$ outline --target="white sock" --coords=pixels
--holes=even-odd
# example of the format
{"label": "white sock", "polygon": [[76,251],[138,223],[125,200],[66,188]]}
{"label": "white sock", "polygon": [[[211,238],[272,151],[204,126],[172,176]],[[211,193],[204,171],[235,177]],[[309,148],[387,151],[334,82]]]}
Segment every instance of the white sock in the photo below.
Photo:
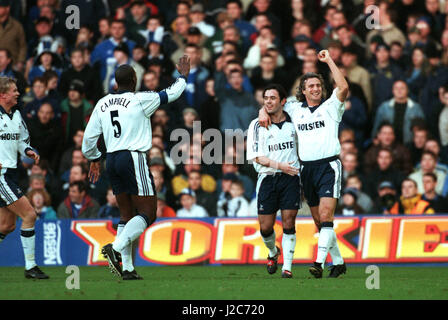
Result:
{"label": "white sock", "polygon": [[333,265],[341,265],[345,262],[344,261],[342,257],[338,246],[336,234],[333,228],[333,240],[329,249],[329,252],[331,256],[333,263]]}
{"label": "white sock", "polygon": [[277,253],[277,251],[275,243],[276,238],[275,231],[273,231],[273,233],[267,237],[262,236],[263,241],[268,249],[269,249],[269,257],[272,257],[276,255]]}
{"label": "white sock", "polygon": [[29,270],[36,266],[35,259],[35,232],[34,228],[29,228],[27,229],[21,229],[21,240],[24,253],[25,261],[25,270]]}
{"label": "white sock", "polygon": [[291,271],[293,258],[295,249],[296,241],[296,234],[287,234],[283,233],[282,241],[283,257],[283,262],[282,271],[287,270],[287,271]]}
{"label": "white sock", "polygon": [[[122,266],[123,270],[132,271],[134,270],[132,258],[132,241],[130,244],[123,249],[121,253],[122,261]],[[126,224],[121,221],[120,221],[117,227],[117,237],[115,238],[118,238],[124,229],[124,228]]]}
{"label": "white sock", "polygon": [[121,253],[123,258],[123,251],[127,246],[132,244],[132,242],[140,236],[148,226],[145,218],[140,215],[137,215],[127,222],[127,223],[123,229],[120,234],[116,239],[113,244],[113,249]]}
{"label": "white sock", "polygon": [[332,233],[334,233],[334,231],[332,227],[322,227],[320,231],[318,242],[318,251],[316,261],[317,263],[321,263],[323,269],[329,248],[332,243],[333,239]]}

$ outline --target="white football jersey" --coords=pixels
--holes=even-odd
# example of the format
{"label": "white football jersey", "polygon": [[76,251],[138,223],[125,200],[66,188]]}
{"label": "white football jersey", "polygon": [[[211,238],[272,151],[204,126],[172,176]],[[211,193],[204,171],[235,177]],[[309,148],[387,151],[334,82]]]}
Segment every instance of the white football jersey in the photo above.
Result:
{"label": "white football jersey", "polygon": [[[253,120],[249,126],[247,138],[247,160],[253,160],[257,157],[264,156],[271,160],[278,162],[295,162],[291,165],[300,168],[300,166],[297,151],[297,136],[292,122],[290,117],[287,113],[286,116],[287,120],[280,124],[281,125],[272,123],[268,130],[260,126],[258,122],[258,118]],[[253,161],[254,168],[259,174],[264,173],[268,173],[281,172],[281,170],[269,167],[263,166]]]}
{"label": "white football jersey", "polygon": [[95,160],[101,157],[101,154],[97,147],[97,140],[100,135],[103,134],[107,152],[110,153],[117,151],[124,150],[146,152],[151,148],[152,136],[150,117],[160,105],[174,101],[181,95],[186,85],[186,81],[184,77],[179,77],[173,85],[166,89],[159,92],[150,91],[142,92],[128,92],[112,94],[107,95],[98,101],[93,111],[85,131],[82,146],[82,151],[88,160]]}
{"label": "white football jersey", "polygon": [[3,107],[0,106],[0,163],[2,166],[2,173],[6,172],[7,167],[13,169],[17,168],[17,157],[19,152],[22,156],[26,156],[25,151],[28,149],[32,149],[29,144],[30,140],[29,134],[26,125],[21,116],[20,112],[16,110],[9,114],[7,114]]}
{"label": "white football jersey", "polygon": [[337,97],[337,92],[338,88],[335,88],[330,97],[317,107],[313,107],[313,113],[310,108],[295,100],[288,100],[283,109],[291,116],[298,138],[298,150],[300,161],[314,161],[339,155],[341,150],[338,135],[339,124],[342,118],[345,108],[345,102],[341,102]]}

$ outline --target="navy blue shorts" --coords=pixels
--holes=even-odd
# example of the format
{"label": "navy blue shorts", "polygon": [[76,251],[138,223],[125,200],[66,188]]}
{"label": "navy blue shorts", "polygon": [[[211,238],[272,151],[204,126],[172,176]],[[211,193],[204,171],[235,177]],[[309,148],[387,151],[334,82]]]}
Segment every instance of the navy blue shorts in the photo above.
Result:
{"label": "navy blue shorts", "polygon": [[123,150],[107,154],[106,161],[106,169],[109,177],[113,192],[116,195],[122,193],[141,196],[152,196],[156,195],[155,187],[151,173],[150,173],[146,158],[146,154],[143,152]]}
{"label": "navy blue shorts", "polygon": [[298,210],[301,206],[301,191],[300,176],[293,176],[283,173],[277,173],[275,174],[269,174],[261,176],[257,183],[257,208],[258,214],[275,214],[279,210]]}
{"label": "navy blue shorts", "polygon": [[4,174],[0,174],[0,208],[9,206],[10,205],[21,198],[23,196],[23,192],[21,190],[18,186],[17,177],[17,173],[16,169],[10,169],[8,168]]}
{"label": "navy blue shorts", "polygon": [[338,198],[340,197],[342,176],[342,166],[341,162],[337,156],[333,157],[327,158],[321,160],[313,161],[301,161],[301,175],[304,193],[304,195],[310,207],[319,206],[320,198],[325,197]]}

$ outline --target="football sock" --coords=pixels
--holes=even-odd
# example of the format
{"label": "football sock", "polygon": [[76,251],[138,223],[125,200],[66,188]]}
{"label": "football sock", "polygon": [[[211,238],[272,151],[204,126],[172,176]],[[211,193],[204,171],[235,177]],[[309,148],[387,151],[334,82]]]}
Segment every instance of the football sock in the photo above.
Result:
{"label": "football sock", "polygon": [[2,233],[0,233],[0,243],[5,239],[6,235]]}
{"label": "football sock", "polygon": [[[121,253],[122,261],[122,266],[123,270],[132,271],[134,270],[132,259],[132,242],[124,248]],[[117,238],[119,237],[123,230],[127,222],[125,221],[120,221],[117,227]]]}
{"label": "football sock", "polygon": [[333,231],[332,236],[333,234],[333,239],[329,248],[329,252],[331,256],[333,263],[333,265],[341,265],[345,262],[344,261],[342,257],[338,246],[336,234],[334,231],[334,229],[332,229]]}
{"label": "football sock", "polygon": [[333,228],[333,223],[331,222],[325,222],[321,224],[321,228],[318,241],[318,251],[317,255],[316,262],[321,264],[324,265],[328,252],[329,247],[332,245],[334,231]]}
{"label": "football sock", "polygon": [[149,225],[149,219],[143,214],[138,214],[130,220],[126,224],[120,234],[115,240],[113,244],[113,249],[119,252],[123,255],[123,251],[127,246],[132,244],[132,242],[140,236]]}
{"label": "football sock", "polygon": [[260,232],[262,236],[263,241],[268,249],[269,249],[269,257],[272,257],[276,255],[277,253],[277,251],[275,243],[276,237],[275,232],[272,228],[272,231],[267,233]]}
{"label": "football sock", "polygon": [[282,271],[286,270],[291,271],[292,263],[295,249],[296,241],[296,237],[295,228],[290,228],[292,229],[284,229],[283,232],[282,242],[283,256],[283,262]]}
{"label": "football sock", "polygon": [[25,261],[25,270],[29,270],[36,266],[35,259],[35,232],[34,228],[29,228],[27,229],[21,229],[21,241],[24,253]]}

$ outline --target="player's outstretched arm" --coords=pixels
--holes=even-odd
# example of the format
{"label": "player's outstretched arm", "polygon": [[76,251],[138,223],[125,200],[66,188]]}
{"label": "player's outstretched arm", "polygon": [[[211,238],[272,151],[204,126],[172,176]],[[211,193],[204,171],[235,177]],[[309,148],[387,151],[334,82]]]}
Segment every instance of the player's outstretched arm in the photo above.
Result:
{"label": "player's outstretched arm", "polygon": [[327,63],[331,71],[337,87],[338,89],[337,98],[342,102],[344,102],[348,94],[349,87],[347,82],[345,78],[330,56],[328,50],[323,50],[318,53],[318,59],[322,62]]}
{"label": "player's outstretched arm", "polygon": [[261,127],[268,128],[271,124],[271,119],[264,107],[261,107],[259,111],[258,121]]}
{"label": "player's outstretched arm", "polygon": [[278,162],[270,159],[264,156],[260,156],[260,157],[255,158],[255,162],[259,163],[258,164],[276,169],[280,169],[282,172],[292,176],[298,175],[299,173],[299,169],[291,165],[296,161],[286,162]]}

